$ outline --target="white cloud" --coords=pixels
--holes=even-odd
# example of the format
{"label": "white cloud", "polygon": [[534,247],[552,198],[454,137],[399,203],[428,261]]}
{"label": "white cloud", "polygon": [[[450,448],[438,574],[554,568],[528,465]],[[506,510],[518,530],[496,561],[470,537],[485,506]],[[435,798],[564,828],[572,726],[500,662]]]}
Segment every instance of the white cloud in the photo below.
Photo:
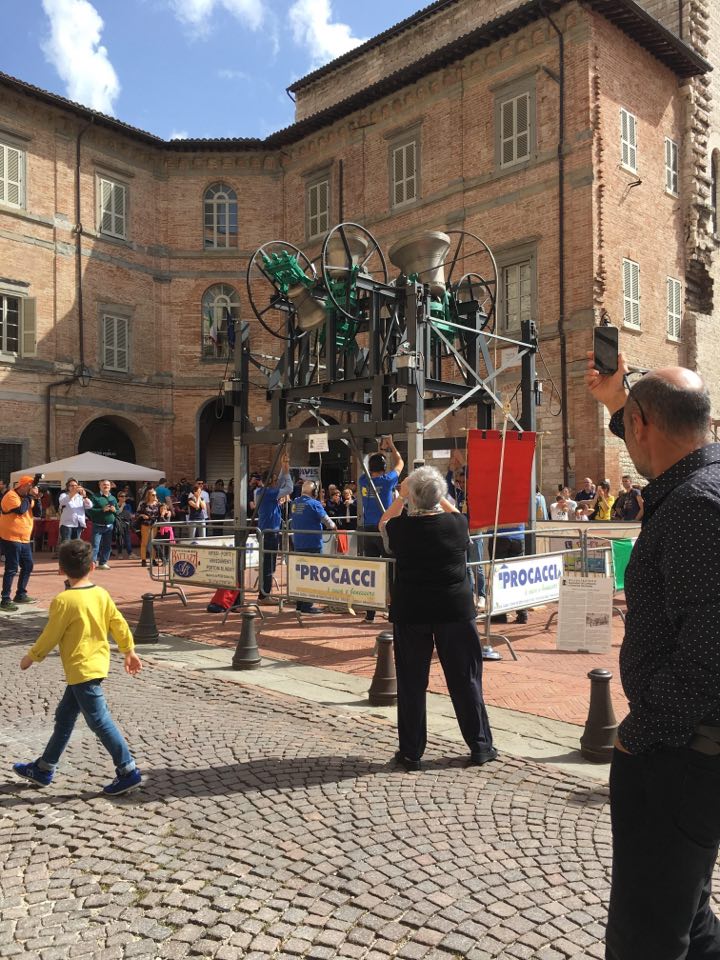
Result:
{"label": "white cloud", "polygon": [[315,67],[335,58],[364,42],[366,38],[355,37],[350,26],[344,23],[332,21],[332,9],[330,0],[294,0],[289,10],[290,21],[295,42],[308,48]]}
{"label": "white cloud", "polygon": [[87,0],[42,0],[44,10],[50,22],[50,35],[41,46],[47,59],[55,68],[65,84],[68,97],[95,110],[110,114],[114,114],[114,104],[120,92],[120,84],[115,70],[109,58],[107,48],[101,44],[103,21],[94,6]]}
{"label": "white cloud", "polygon": [[264,18],[263,0],[170,0],[173,10],[180,21],[195,28],[203,35],[210,30],[210,21],[216,8],[224,9],[253,30],[257,30],[262,25]]}
{"label": "white cloud", "polygon": [[184,130],[179,131],[173,131],[170,135],[169,140],[181,140],[188,139],[188,131]]}
{"label": "white cloud", "polygon": [[219,79],[226,80],[248,81],[251,79],[250,75],[243,71],[231,68],[222,68],[217,70],[217,75]]}

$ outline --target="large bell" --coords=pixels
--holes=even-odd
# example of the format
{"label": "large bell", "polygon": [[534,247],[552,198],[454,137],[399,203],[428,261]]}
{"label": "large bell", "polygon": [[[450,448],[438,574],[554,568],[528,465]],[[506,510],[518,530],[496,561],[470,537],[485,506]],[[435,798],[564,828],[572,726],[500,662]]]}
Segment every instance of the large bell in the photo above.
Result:
{"label": "large bell", "polygon": [[439,231],[425,231],[400,241],[392,246],[389,252],[390,261],[407,276],[418,275],[419,282],[430,285],[431,292],[436,295],[442,295],[445,287],[444,262],[451,243],[449,235]]}
{"label": "large bell", "polygon": [[296,311],[298,327],[305,331],[314,329],[324,323],[326,318],[325,301],[314,296],[310,290],[302,284],[297,284],[289,289],[287,296],[294,306]]}
{"label": "large bell", "polygon": [[[345,232],[345,238],[347,242],[347,250],[340,232],[335,232],[328,242],[326,257],[327,273],[334,279],[342,279],[347,277],[350,266],[357,266],[367,255],[370,240],[362,234]],[[351,263],[348,262],[348,249],[350,254]],[[368,275],[366,270],[363,275]]]}

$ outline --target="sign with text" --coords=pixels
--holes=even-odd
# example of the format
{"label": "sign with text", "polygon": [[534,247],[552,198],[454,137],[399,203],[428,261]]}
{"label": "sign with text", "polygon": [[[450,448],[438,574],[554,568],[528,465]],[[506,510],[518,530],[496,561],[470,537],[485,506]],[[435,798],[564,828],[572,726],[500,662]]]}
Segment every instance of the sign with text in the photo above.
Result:
{"label": "sign with text", "polygon": [[559,584],[563,574],[563,554],[551,554],[542,557],[516,558],[496,562],[492,595],[492,614],[507,612],[528,607],[537,606],[557,600],[559,595]]}
{"label": "sign with text", "polygon": [[328,434],[322,433],[320,434],[308,435],[308,453],[325,453],[329,452],[329,445]]}
{"label": "sign with text", "polygon": [[291,553],[288,558],[288,594],[292,597],[349,605],[358,605],[382,609],[386,607],[387,587],[387,563],[350,558],[325,557],[315,554],[299,554]]}
{"label": "sign with text", "polygon": [[558,618],[557,649],[566,651],[581,652],[608,653],[611,648],[612,634],[613,578],[570,576],[561,579]]}
{"label": "sign with text", "polygon": [[170,546],[170,580],[218,588],[222,587],[238,589],[237,554],[234,548],[199,545]]}

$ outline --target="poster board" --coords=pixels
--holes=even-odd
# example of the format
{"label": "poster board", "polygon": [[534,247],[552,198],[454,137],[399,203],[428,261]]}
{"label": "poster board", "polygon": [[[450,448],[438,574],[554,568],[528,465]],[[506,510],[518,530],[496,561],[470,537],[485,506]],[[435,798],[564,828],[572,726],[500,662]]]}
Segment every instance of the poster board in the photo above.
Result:
{"label": "poster board", "polygon": [[290,553],[288,557],[288,596],[293,599],[304,599],[328,603],[355,605],[385,610],[387,598],[388,563],[380,561],[372,561],[359,558],[348,558],[326,557],[316,554]]}
{"label": "poster board", "polygon": [[540,557],[516,558],[496,562],[492,593],[492,614],[503,613],[524,608],[541,605],[557,600],[559,595],[559,585],[563,572],[563,554],[552,554]]}
{"label": "poster board", "polygon": [[612,620],[614,583],[611,577],[596,577],[566,576],[561,579],[558,616],[557,649],[574,652],[606,653],[610,651],[612,642]]}

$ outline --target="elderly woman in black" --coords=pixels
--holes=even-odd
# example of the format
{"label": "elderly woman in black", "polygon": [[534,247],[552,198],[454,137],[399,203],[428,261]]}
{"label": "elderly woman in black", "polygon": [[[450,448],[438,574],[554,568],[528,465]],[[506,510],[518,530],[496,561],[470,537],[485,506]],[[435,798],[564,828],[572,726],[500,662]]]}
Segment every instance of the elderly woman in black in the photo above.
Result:
{"label": "elderly woman in black", "polygon": [[419,770],[426,743],[426,693],[433,647],[436,647],[461,732],[470,750],[470,765],[481,765],[497,757],[482,693],[482,663],[481,646],[475,623],[476,614],[466,563],[469,540],[467,519],[447,500],[447,483],[436,468],[425,466],[414,470],[400,487],[400,495],[383,514],[379,525],[387,548],[395,559],[395,574],[391,592],[390,619],[393,623],[398,692],[398,726],[399,748],[395,759],[407,770]]}

